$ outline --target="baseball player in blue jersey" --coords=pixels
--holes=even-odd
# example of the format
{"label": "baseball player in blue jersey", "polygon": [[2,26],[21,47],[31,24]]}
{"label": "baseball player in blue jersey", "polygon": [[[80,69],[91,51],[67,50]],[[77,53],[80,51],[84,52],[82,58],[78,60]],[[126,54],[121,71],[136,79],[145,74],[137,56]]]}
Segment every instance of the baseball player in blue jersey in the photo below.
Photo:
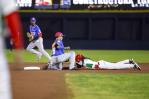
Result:
{"label": "baseball player in blue jersey", "polygon": [[[43,43],[42,33],[38,25],[36,25],[36,20],[33,16],[30,20],[31,24],[29,27],[29,32],[27,32],[27,37],[28,37],[30,42],[27,48],[28,51],[36,55],[37,56],[37,60],[39,60],[41,58],[42,54],[47,57],[49,62],[47,63],[52,64],[52,61],[50,55],[44,50]],[[40,50],[38,51],[32,48],[36,47]]]}
{"label": "baseball player in blue jersey", "polygon": [[63,34],[60,32],[56,32],[55,35],[56,39],[54,43],[52,45],[52,62],[53,62],[52,66],[49,66],[48,69],[61,70],[62,70],[63,64],[63,62],[67,61],[68,59],[70,63],[69,68],[71,70],[75,69],[75,52],[73,51],[66,53],[64,53],[64,49],[70,49],[70,47],[64,47],[63,43],[62,39],[63,41]]}

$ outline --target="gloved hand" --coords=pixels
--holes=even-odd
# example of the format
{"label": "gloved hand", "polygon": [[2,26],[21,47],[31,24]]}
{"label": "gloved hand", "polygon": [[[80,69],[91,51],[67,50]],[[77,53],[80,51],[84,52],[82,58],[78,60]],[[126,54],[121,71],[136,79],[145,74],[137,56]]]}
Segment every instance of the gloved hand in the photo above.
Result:
{"label": "gloved hand", "polygon": [[27,32],[27,36],[30,42],[31,41],[34,39],[34,35],[33,37],[32,33]]}

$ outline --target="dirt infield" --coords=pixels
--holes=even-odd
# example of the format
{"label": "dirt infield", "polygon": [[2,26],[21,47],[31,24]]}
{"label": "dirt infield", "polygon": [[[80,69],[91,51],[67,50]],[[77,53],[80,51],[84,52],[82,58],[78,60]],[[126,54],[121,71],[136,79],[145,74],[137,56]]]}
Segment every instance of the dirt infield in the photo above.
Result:
{"label": "dirt infield", "polygon": [[[76,73],[80,72],[87,73],[149,73],[149,64],[140,64],[142,71],[134,70],[81,70],[71,71],[67,70],[59,71],[46,70],[34,71],[25,71],[21,69],[14,70],[13,68],[15,64],[10,64],[11,72],[12,86],[13,96],[14,98],[12,99],[68,99],[74,96],[72,95],[71,91],[68,88],[65,82],[65,74],[68,73]],[[21,67],[19,68],[23,68],[25,66],[36,66],[43,67],[47,64],[42,63],[38,64],[32,63],[26,63]]]}

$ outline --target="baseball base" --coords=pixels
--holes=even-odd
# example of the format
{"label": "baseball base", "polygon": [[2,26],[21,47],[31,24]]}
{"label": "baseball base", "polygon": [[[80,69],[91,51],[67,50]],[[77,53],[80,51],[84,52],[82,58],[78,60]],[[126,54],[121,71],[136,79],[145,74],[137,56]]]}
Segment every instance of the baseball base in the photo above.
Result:
{"label": "baseball base", "polygon": [[40,70],[40,67],[32,66],[28,67],[24,67],[24,70]]}

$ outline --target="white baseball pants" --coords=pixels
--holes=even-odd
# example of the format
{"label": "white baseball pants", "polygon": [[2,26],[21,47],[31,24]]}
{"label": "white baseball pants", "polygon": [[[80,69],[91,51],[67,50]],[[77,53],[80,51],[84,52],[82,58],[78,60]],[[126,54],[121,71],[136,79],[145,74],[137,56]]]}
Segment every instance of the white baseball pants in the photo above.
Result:
{"label": "white baseball pants", "polygon": [[59,68],[57,69],[62,70],[63,64],[63,62],[67,61],[68,59],[70,63],[69,68],[70,70],[74,68],[75,66],[75,52],[71,51],[72,52],[65,53],[61,55],[57,56],[52,56],[52,60],[53,64],[52,67],[55,68]]}
{"label": "white baseball pants", "polygon": [[[28,51],[32,53],[37,55],[38,56],[43,54],[44,56],[48,58],[48,61],[51,62],[51,58],[49,54],[44,50],[43,42],[43,38],[40,37],[39,39],[34,42],[30,42],[27,48]],[[40,50],[38,51],[32,48],[36,47]]]}
{"label": "white baseball pants", "polygon": [[129,63],[129,60],[126,60],[115,63],[108,62],[103,60],[98,61],[99,63],[99,67],[102,69],[127,69],[135,67],[134,66],[134,65]]}
{"label": "white baseball pants", "polygon": [[4,48],[3,44],[4,42],[1,36],[0,37],[0,99],[12,99],[11,91],[10,84],[10,76],[7,61],[6,63],[6,59],[4,53]]}

